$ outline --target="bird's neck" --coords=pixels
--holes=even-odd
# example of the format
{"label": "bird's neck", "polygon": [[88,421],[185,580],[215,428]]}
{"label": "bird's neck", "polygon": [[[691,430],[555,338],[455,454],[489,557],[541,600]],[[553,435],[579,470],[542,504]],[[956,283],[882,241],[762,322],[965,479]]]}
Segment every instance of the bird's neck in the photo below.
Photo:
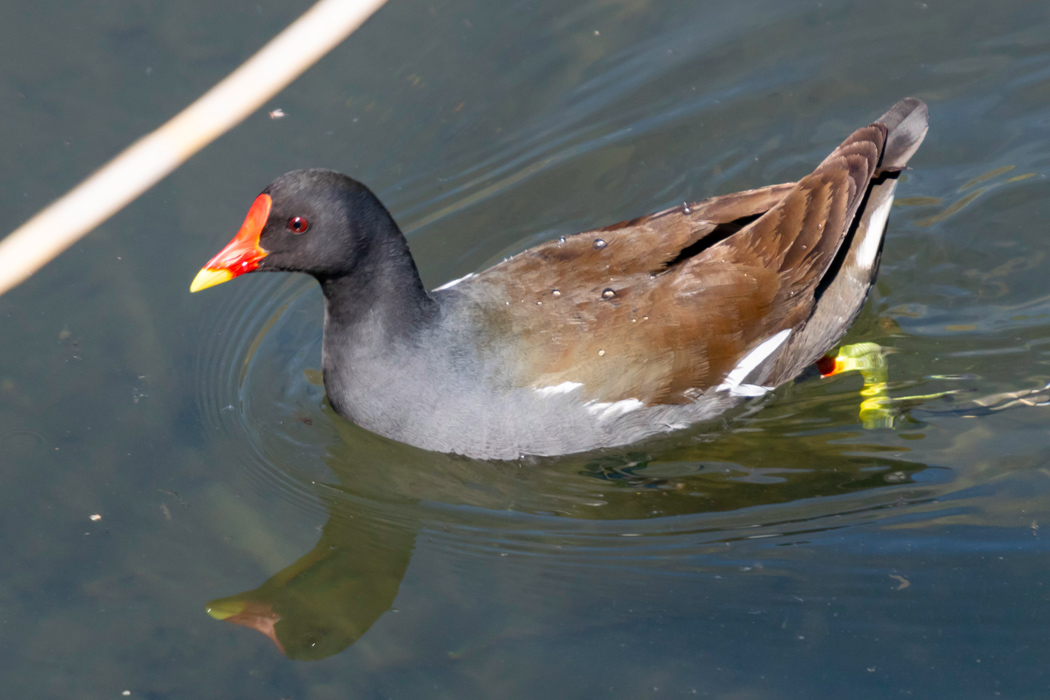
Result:
{"label": "bird's neck", "polygon": [[425,290],[405,239],[391,218],[379,235],[372,236],[368,248],[358,260],[353,269],[346,274],[318,278],[325,298],[325,332],[347,332],[369,336],[377,340],[413,336],[432,322],[437,305]]}

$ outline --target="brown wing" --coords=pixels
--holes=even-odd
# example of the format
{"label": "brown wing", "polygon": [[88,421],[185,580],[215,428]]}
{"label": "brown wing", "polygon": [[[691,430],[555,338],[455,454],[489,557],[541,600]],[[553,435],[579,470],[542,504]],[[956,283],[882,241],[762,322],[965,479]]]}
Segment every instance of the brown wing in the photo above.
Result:
{"label": "brown wing", "polygon": [[583,383],[582,396],[607,402],[635,398],[649,405],[685,403],[721,380],[751,348],[781,330],[803,322],[812,309],[813,292],[834,257],[875,171],[885,138],[885,128],[876,124],[856,132],[811,174],[799,182],[715,198],[534,247],[460,285],[483,309],[493,333],[511,338],[518,353],[514,385],[544,387],[570,382]]}
{"label": "brown wing", "polygon": [[581,276],[615,278],[620,276],[661,271],[695,245],[716,235],[719,239],[737,231],[746,223],[769,210],[789,192],[795,183],[779,185],[717,197],[663,211],[535,246],[483,272],[480,276],[494,275],[507,279],[527,280],[531,283],[541,280],[552,289],[566,287],[562,292],[579,286]]}

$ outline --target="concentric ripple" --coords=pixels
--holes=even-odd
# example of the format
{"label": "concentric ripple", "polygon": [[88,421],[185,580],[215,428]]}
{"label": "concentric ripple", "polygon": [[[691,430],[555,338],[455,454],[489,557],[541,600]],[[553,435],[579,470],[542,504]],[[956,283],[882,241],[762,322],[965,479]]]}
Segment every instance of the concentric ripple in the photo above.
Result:
{"label": "concentric ripple", "polygon": [[229,455],[245,468],[256,488],[316,511],[320,506],[314,482],[328,477],[323,461],[326,443],[331,440],[332,430],[325,430],[328,420],[323,407],[323,387],[312,385],[306,373],[319,371],[321,334],[320,295],[308,279],[293,276],[259,275],[223,289],[216,309],[205,319],[194,375],[199,410],[206,431],[226,441]]}
{"label": "concentric ripple", "polygon": [[919,464],[878,455],[887,448],[857,440],[856,391],[848,380],[790,390],[770,407],[738,418],[731,427],[604,453],[516,463],[490,463],[425,452],[371,434],[332,414],[319,382],[322,306],[319,290],[311,280],[293,276],[259,275],[229,287],[205,320],[195,373],[199,410],[208,432],[217,435],[225,453],[243,467],[257,491],[326,517],[340,531],[353,521],[374,529],[427,533],[428,541],[468,557],[527,553],[565,561],[582,570],[594,566],[634,567],[676,560],[695,568],[695,556],[732,542],[768,538],[799,540],[816,531],[833,530],[899,516],[899,505],[928,503],[949,475]]}

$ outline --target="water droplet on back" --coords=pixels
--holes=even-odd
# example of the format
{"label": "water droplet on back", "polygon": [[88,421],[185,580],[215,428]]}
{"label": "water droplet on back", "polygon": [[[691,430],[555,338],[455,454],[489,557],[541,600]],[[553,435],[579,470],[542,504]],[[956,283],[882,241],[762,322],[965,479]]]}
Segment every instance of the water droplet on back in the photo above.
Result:
{"label": "water droplet on back", "polygon": [[594,241],[593,246],[594,249],[599,250],[604,249],[607,245],[605,240],[599,238]]}
{"label": "water droplet on back", "polygon": [[603,299],[611,299],[616,296],[616,292],[610,288],[606,288],[601,295]]}
{"label": "water droplet on back", "polygon": [[561,292],[557,289],[553,289],[552,292],[552,296],[556,297],[560,297],[561,296]]}

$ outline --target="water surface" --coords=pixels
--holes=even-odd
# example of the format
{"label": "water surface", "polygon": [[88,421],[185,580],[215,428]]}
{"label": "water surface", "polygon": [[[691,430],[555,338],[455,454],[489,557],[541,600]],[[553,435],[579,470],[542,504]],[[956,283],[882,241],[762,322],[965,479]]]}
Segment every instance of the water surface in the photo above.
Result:
{"label": "water surface", "polygon": [[[699,2],[587,0],[493,3],[392,1],[365,27],[267,106],[0,302],[0,688],[4,697],[291,698],[626,698],[694,695],[725,698],[1046,697],[1050,498],[1048,408],[1006,395],[1047,385],[1050,300],[1046,222],[1050,216],[1050,10],[1035,2]],[[313,282],[288,275],[254,275],[191,297],[186,288],[199,266],[232,236],[253,198],[274,176],[296,167],[332,167],[370,184],[402,224],[429,287],[476,270],[541,241],[708,196],[800,178],[847,135],[908,94],[929,102],[931,132],[900,183],[876,288],[846,340],[876,342],[891,351],[889,395],[904,401],[894,429],[866,430],[858,417],[860,376],[793,384],[727,423],[624,449],[554,460],[490,463],[426,453],[370,435],[333,415],[318,384],[322,300]],[[0,206],[12,228],[215,83],[308,6],[306,2],[162,3],[121,1],[45,4],[14,0],[0,30]],[[207,609],[267,632],[216,621]]]}

